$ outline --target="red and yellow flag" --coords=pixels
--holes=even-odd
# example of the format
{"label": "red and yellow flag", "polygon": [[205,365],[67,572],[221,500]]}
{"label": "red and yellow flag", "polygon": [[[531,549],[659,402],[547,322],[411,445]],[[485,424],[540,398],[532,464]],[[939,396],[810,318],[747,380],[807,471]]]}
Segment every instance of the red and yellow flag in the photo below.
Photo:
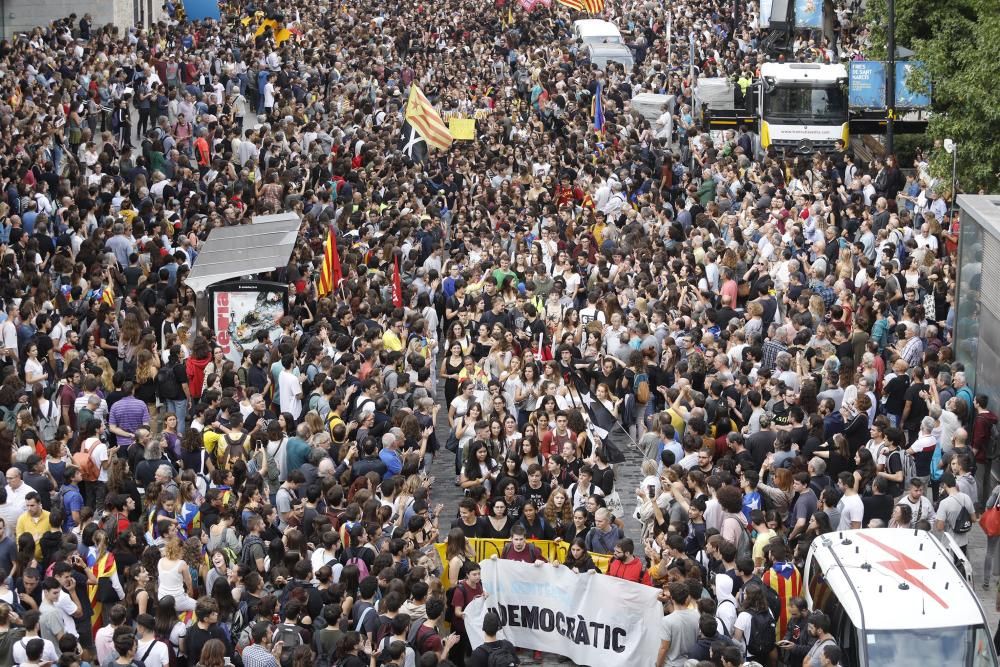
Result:
{"label": "red and yellow flag", "polygon": [[317,288],[318,296],[322,298],[337,288],[343,277],[335,235],[332,225],[328,232],[328,236],[324,248],[324,257],[320,275],[319,283]]}
{"label": "red and yellow flag", "polygon": [[115,304],[115,294],[113,281],[109,279],[108,284],[104,288],[102,294],[102,302],[106,304],[110,307],[114,308]]}
{"label": "red and yellow flag", "polygon": [[405,118],[410,124],[428,144],[445,151],[450,147],[453,138],[446,123],[417,86],[413,84],[410,88],[410,92],[405,113]]}

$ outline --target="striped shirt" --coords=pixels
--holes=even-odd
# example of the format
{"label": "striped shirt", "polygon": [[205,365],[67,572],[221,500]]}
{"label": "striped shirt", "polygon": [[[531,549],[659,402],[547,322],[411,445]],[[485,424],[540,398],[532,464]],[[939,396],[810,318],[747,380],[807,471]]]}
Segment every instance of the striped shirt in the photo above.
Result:
{"label": "striped shirt", "polygon": [[793,564],[785,562],[777,562],[763,574],[762,580],[765,586],[769,587],[777,593],[781,606],[779,617],[776,624],[776,639],[780,641],[784,636],[787,629],[789,620],[788,613],[791,598],[801,595],[802,585],[801,575]]}
{"label": "striped shirt", "polygon": [[[131,396],[127,396],[114,403],[110,410],[109,424],[132,434],[141,426],[149,424],[150,420],[149,412],[145,402]],[[116,435],[118,445],[124,449],[134,442],[134,436]]]}

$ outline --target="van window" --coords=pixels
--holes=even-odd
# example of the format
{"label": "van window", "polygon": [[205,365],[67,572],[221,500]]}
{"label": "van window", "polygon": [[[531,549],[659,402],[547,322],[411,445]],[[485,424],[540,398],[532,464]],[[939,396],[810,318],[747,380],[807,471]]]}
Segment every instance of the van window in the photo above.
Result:
{"label": "van window", "polygon": [[866,631],[865,636],[869,664],[881,667],[909,667],[913,665],[939,665],[943,667],[988,667],[996,664],[993,656],[992,637],[982,624],[970,627],[929,628],[886,631]]}

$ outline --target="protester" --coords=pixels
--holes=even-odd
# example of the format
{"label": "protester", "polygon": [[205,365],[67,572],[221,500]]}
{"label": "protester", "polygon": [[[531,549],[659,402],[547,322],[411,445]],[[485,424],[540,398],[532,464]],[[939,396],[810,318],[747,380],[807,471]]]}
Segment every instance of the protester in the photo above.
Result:
{"label": "protester", "polygon": [[[978,502],[993,495],[985,458],[997,418],[954,354],[955,223],[939,193],[946,188],[921,158],[907,187],[893,155],[869,165],[841,142],[833,153],[797,154],[773,144],[758,150],[746,128],[710,133],[696,111],[695,78],[728,77],[745,96],[768,58],[757,21],[717,4],[612,2],[592,15],[557,3],[327,3],[293,0],[280,7],[223,2],[220,21],[187,21],[182,3],[164,2],[148,28],[113,28],[73,15],[2,43],[0,89],[0,435],[2,552],[9,565],[13,608],[45,640],[73,633],[88,652],[105,609],[115,633],[97,631],[101,663],[158,662],[171,640],[149,631],[150,596],[171,600],[185,627],[185,660],[195,665],[211,641],[248,667],[326,664],[367,665],[377,646],[381,662],[409,664],[429,653],[478,666],[515,648],[498,639],[499,617],[486,615],[486,644],[472,650],[463,615],[483,589],[470,539],[506,540],[497,555],[524,563],[562,562],[575,573],[669,586],[660,662],[681,665],[711,633],[699,630],[698,598],[711,598],[720,629],[748,646],[767,609],[783,654],[817,665],[837,662],[821,612],[808,616],[813,645],[793,635],[804,554],[816,536],[882,522],[949,533],[965,549]],[[288,212],[302,219],[291,256],[280,268],[251,276],[283,287],[276,302],[261,300],[244,319],[221,327],[203,308],[213,297],[189,280],[210,237],[261,215]],[[864,58],[867,35],[851,26],[837,0],[834,31],[822,39],[799,29],[786,59],[804,64]],[[611,18],[622,30],[635,63],[597,68],[571,31],[574,19]],[[428,101],[417,115],[475,123],[471,140],[434,139],[406,107],[418,93]],[[673,96],[675,109],[645,117],[632,100],[642,92]],[[751,656],[766,662],[772,648],[756,641]],[[714,658],[736,665],[729,647]],[[641,469],[640,489],[623,487]]]}

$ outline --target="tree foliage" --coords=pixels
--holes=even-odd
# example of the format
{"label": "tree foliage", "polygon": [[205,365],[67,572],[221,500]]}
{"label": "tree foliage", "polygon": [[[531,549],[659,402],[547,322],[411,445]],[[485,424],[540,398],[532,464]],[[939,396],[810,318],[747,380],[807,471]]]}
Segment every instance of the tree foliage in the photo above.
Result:
{"label": "tree foliage", "polygon": [[[1000,43],[1000,2],[996,0],[896,0],[896,45],[914,49],[916,59],[926,62],[932,81],[932,113],[927,132],[933,140],[953,139],[959,146],[958,172],[961,192],[979,191],[996,192],[1000,183],[1000,70],[997,60],[997,47]],[[865,19],[870,29],[871,48],[866,56],[871,59],[886,59],[887,0],[870,0]],[[951,156],[940,150],[931,154],[931,172],[950,185]]]}

